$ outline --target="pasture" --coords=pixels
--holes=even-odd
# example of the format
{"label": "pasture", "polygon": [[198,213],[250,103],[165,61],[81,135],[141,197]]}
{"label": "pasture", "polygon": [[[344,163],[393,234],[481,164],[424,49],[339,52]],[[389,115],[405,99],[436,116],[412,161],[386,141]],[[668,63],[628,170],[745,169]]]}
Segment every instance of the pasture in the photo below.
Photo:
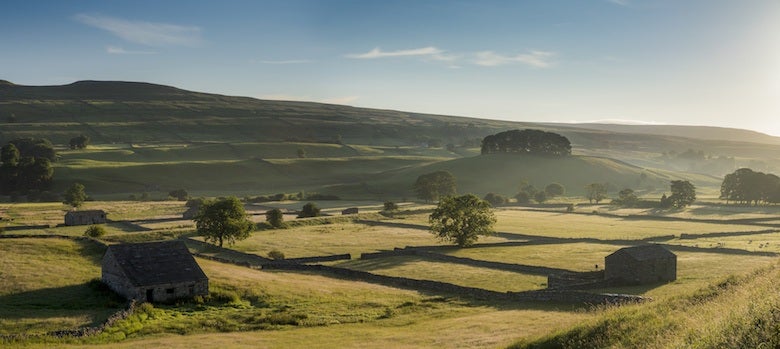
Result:
{"label": "pasture", "polygon": [[[438,254],[475,260],[581,271],[603,268],[604,257],[620,248],[647,240],[664,244],[678,255],[678,279],[672,283],[591,290],[595,292],[628,293],[652,297],[655,301],[613,310],[573,304],[501,301],[365,282],[323,273],[261,270],[197,258],[211,282],[212,297],[202,301],[148,307],[96,336],[58,341],[62,346],[115,347],[156,346],[198,348],[205,346],[291,348],[334,346],[353,348],[370,346],[491,348],[508,346],[519,340],[529,341],[570,328],[604,321],[616,311],[648,312],[697,293],[733,275],[741,277],[775,264],[780,250],[780,232],[768,232],[774,211],[739,212],[735,223],[725,215],[721,222],[691,220],[701,215],[710,221],[728,207],[695,207],[673,215],[689,220],[663,220],[651,215],[626,217],[556,212],[514,207],[496,209],[498,234],[481,239],[476,247],[456,249],[437,240],[427,230],[427,214],[419,212],[431,206],[406,204],[407,212],[389,218],[374,213],[303,220],[286,229],[256,231],[247,239],[225,247],[265,257],[272,248],[283,252],[288,259],[348,253],[353,259],[325,263],[332,266],[383,275],[435,281],[502,292],[545,289],[546,275],[494,269],[465,262],[444,261],[422,256],[401,255],[359,260],[360,254],[414,246]],[[121,303],[91,286],[89,281],[100,276],[101,247],[88,242],[49,238],[0,238],[0,319],[0,334],[39,334],[58,329],[94,326],[121,307]],[[186,208],[181,201],[118,202],[89,202],[86,208],[105,209],[111,220],[105,242],[138,241],[193,236],[193,222],[175,218]],[[58,224],[65,209],[62,204],[2,204],[0,210],[14,221],[5,224]],[[52,225],[46,228],[18,232],[27,234],[80,236],[86,227],[61,227]],[[379,202],[321,202],[324,208],[337,211],[343,207],[360,206],[366,211],[379,210]],[[46,347],[49,340],[30,339],[6,344]],[[294,209],[302,202],[275,202],[261,205]],[[62,306],[61,299],[69,299],[67,307]],[[681,233],[696,234],[682,239]]]}

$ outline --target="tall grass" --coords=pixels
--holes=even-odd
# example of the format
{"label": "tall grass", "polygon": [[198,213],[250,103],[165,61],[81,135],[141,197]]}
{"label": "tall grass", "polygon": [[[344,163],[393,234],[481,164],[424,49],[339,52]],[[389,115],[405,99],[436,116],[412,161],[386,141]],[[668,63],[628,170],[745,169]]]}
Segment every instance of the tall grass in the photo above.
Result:
{"label": "tall grass", "polygon": [[780,306],[780,295],[776,291],[776,285],[780,278],[780,270],[777,263],[744,276],[731,276],[691,294],[649,304],[606,308],[600,310],[600,315],[580,325],[533,340],[518,342],[510,348],[674,348],[744,348],[777,347],[780,343],[780,317],[777,310]]}

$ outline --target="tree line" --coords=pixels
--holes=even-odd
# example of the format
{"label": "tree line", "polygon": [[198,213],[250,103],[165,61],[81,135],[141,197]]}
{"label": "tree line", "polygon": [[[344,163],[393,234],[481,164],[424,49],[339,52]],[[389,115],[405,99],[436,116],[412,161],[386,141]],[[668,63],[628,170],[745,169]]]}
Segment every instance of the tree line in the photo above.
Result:
{"label": "tree line", "polygon": [[721,186],[721,193],[720,198],[724,200],[747,205],[752,204],[757,205],[761,203],[770,204],[780,203],[780,178],[776,175],[769,173],[756,172],[749,168],[741,168],[725,176]]}
{"label": "tree line", "polygon": [[571,142],[565,137],[556,133],[530,129],[522,130],[510,130],[487,136],[483,139],[481,149],[481,154],[502,153],[513,153],[542,155],[561,156],[567,156],[571,154]]}

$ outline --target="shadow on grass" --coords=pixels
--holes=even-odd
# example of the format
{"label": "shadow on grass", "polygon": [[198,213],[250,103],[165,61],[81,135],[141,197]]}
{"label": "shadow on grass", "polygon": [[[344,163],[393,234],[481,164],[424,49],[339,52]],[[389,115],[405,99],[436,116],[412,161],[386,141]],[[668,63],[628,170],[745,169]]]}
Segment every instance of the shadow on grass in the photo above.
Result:
{"label": "shadow on grass", "polygon": [[39,319],[43,321],[48,318],[54,318],[80,316],[88,316],[93,320],[89,326],[98,325],[106,320],[109,315],[123,308],[125,302],[122,298],[106,288],[96,279],[83,284],[41,289],[0,296],[0,318],[7,319]]}
{"label": "shadow on grass", "polygon": [[392,257],[365,259],[357,259],[346,261],[337,265],[338,267],[363,271],[374,271],[388,269],[426,260],[417,256],[394,256]]}

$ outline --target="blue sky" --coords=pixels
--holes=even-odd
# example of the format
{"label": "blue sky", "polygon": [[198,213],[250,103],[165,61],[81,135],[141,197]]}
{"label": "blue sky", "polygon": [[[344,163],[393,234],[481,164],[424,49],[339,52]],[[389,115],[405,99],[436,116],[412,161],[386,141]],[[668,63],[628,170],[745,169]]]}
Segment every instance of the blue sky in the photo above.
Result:
{"label": "blue sky", "polygon": [[4,0],[0,4],[0,78],[24,85],[66,84],[79,80],[116,80],[153,82],[191,90],[270,99],[305,100],[367,107],[521,121],[583,122],[603,120],[666,124],[690,124],[746,128],[780,136],[780,0],[680,0],[396,1],[295,1],[121,1],[26,1]]}

